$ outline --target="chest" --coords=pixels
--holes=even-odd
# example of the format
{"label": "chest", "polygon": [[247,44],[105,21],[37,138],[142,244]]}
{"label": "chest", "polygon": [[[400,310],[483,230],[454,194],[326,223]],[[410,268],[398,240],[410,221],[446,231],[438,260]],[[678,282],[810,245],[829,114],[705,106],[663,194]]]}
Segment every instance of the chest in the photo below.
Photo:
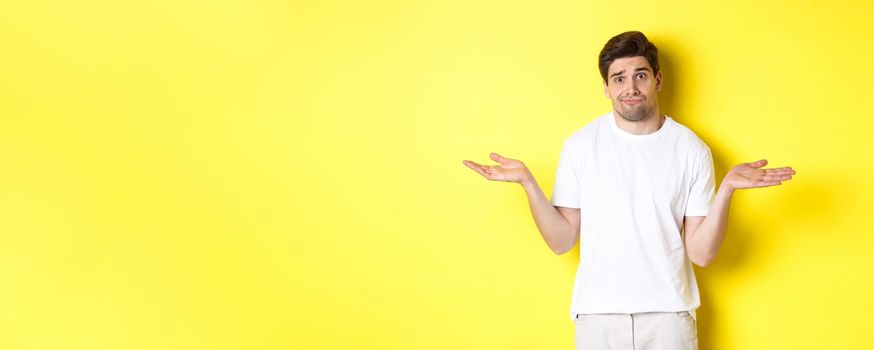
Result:
{"label": "chest", "polygon": [[683,205],[690,189],[692,178],[690,154],[671,144],[637,144],[607,143],[594,145],[581,155],[582,173],[580,185],[583,207],[629,207],[636,203],[668,208],[678,208]]}

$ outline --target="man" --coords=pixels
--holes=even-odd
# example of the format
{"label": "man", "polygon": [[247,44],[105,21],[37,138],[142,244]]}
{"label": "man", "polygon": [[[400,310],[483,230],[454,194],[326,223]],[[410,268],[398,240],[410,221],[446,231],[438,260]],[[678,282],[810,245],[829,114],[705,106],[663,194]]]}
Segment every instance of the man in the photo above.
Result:
{"label": "man", "polygon": [[620,34],[607,41],[599,56],[599,66],[606,96],[612,100],[612,111],[593,120],[565,140],[559,159],[552,199],[548,201],[530,172],[521,161],[503,157],[493,152],[490,157],[500,165],[486,166],[466,160],[462,162],[489,180],[517,182],[524,188],[537,226],[547,245],[558,255],[569,251],[580,239],[580,260],[573,291],[570,313],[575,323],[575,344],[578,349],[697,349],[697,327],[695,313],[700,301],[692,263],[704,267],[713,260],[724,238],[731,198],[734,190],[779,185],[796,173],[790,168],[764,169],[766,160],[740,164],[729,170],[714,197],[713,161],[709,147],[687,128],[660,112],[657,94],[661,89],[663,77],[659,69],[657,49],[642,33],[634,31]]}

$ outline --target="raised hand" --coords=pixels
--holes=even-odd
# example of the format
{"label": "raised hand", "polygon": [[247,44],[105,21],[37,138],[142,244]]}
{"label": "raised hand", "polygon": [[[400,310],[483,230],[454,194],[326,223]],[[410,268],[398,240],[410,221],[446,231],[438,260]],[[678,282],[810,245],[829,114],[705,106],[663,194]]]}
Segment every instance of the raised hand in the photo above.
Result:
{"label": "raised hand", "polygon": [[496,153],[490,153],[490,158],[501,164],[497,165],[483,165],[467,160],[463,160],[464,164],[484,177],[489,180],[496,181],[516,182],[521,183],[531,179],[532,175],[524,164],[518,160],[506,158],[501,156]]}
{"label": "raised hand", "polygon": [[790,181],[795,172],[791,167],[787,167],[767,169],[761,169],[767,164],[767,160],[762,159],[754,162],[738,164],[731,169],[725,177],[723,181],[723,186],[728,186],[730,190],[764,187],[779,185],[784,181]]}

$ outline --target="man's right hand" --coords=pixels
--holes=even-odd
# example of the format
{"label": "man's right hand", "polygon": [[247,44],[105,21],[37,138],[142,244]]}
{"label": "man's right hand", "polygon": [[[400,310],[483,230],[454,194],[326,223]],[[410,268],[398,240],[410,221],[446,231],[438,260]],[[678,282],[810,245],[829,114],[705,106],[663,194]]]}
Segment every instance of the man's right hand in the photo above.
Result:
{"label": "man's right hand", "polygon": [[501,181],[521,183],[529,181],[533,178],[530,172],[524,164],[520,161],[503,157],[495,153],[491,153],[489,158],[501,164],[497,165],[483,165],[467,160],[463,160],[464,164],[484,177],[489,180],[496,181]]}
{"label": "man's right hand", "polygon": [[489,157],[500,164],[496,165],[483,165],[464,159],[464,164],[489,180],[520,183],[528,196],[529,204],[535,222],[545,242],[556,254],[560,255],[572,249],[579,238],[580,226],[580,208],[570,208],[556,207],[547,199],[527,168],[521,161],[504,157],[492,152]]}

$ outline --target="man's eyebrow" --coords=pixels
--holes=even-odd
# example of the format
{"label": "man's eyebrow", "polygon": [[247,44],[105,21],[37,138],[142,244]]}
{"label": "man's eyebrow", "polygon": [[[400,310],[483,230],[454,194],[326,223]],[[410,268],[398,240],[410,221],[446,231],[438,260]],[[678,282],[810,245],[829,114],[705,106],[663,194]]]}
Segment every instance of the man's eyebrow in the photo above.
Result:
{"label": "man's eyebrow", "polygon": [[[651,70],[649,68],[645,67],[639,67],[635,69],[635,72],[642,71],[650,72],[649,71]],[[625,71],[626,70],[621,70],[621,71],[611,74],[610,77],[611,78],[615,76],[620,75],[621,76]]]}

